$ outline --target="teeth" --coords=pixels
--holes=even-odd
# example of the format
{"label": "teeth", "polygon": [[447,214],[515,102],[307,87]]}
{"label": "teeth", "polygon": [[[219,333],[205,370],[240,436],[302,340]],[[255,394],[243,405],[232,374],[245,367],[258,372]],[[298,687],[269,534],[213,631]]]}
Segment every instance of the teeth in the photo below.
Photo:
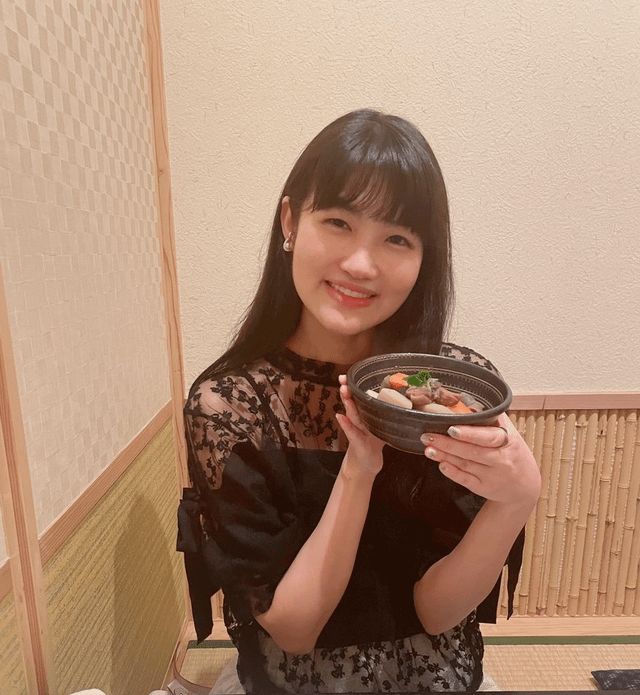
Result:
{"label": "teeth", "polygon": [[334,283],[329,283],[333,288],[348,296],[356,298],[368,298],[374,295],[371,294],[365,294],[353,291],[338,285],[332,284]]}

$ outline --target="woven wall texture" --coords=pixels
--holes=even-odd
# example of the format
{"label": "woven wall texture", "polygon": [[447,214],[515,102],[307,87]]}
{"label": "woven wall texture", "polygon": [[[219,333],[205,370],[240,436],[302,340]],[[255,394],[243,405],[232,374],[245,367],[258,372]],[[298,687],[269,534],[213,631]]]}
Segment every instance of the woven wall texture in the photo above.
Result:
{"label": "woven wall texture", "polygon": [[161,685],[186,614],[181,586],[182,555],[175,551],[178,490],[172,425],[170,421],[139,456],[85,520],[72,537],[44,568],[50,637],[57,686],[60,694],[97,687],[110,695],[144,695]]}
{"label": "woven wall texture", "polygon": [[18,639],[13,597],[10,595],[0,602],[0,655],[3,655],[0,659],[0,689],[3,695],[27,695],[22,658],[22,654]]}
{"label": "woven wall texture", "polygon": [[0,32],[0,261],[3,265],[11,330],[39,533],[43,531],[117,456],[170,398],[157,217],[153,138],[144,39],[144,14],[141,2],[82,3],[76,0],[23,0],[17,3],[3,3]]}

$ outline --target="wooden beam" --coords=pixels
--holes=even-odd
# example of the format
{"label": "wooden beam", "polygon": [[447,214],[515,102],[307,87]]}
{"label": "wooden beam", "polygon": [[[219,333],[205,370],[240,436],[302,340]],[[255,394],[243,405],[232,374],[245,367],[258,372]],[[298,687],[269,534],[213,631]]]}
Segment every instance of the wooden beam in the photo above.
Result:
{"label": "wooden beam", "polygon": [[[156,181],[156,205],[158,213],[158,230],[161,252],[161,277],[164,302],[170,387],[173,413],[172,417],[176,455],[178,494],[182,497],[182,489],[190,485],[187,463],[187,457],[183,413],[183,406],[185,398],[184,369],[176,256],[171,187],[169,150],[159,4],[158,0],[144,0],[144,18],[145,26],[144,39],[146,47],[150,102],[152,116]],[[186,616],[191,614],[190,596],[185,572],[182,576],[182,593]]]}
{"label": "wooden beam", "polygon": [[158,215],[158,231],[162,255],[161,262],[162,284],[166,319],[171,391],[174,410],[174,429],[178,458],[178,475],[181,488],[188,486],[188,477],[182,405],[184,398],[184,379],[180,313],[172,203],[168,138],[164,84],[163,61],[160,33],[160,18],[157,0],[144,0],[146,30],[145,35],[148,63],[157,185],[156,192]]}
{"label": "wooden beam", "polygon": [[510,410],[595,410],[636,409],[640,408],[640,392],[586,392],[584,393],[556,393],[534,394],[514,394]]}
{"label": "wooden beam", "polygon": [[497,624],[481,623],[481,629],[483,636],[591,636],[614,635],[640,635],[640,618],[623,616],[592,616],[578,617],[514,616],[509,619],[499,618]]}
{"label": "wooden beam", "polygon": [[6,539],[18,630],[22,649],[28,692],[40,695],[48,695],[56,690],[53,684],[47,641],[47,621],[41,558],[37,533],[37,527],[23,423],[21,403],[15,365],[3,274],[0,265],[0,506]]}

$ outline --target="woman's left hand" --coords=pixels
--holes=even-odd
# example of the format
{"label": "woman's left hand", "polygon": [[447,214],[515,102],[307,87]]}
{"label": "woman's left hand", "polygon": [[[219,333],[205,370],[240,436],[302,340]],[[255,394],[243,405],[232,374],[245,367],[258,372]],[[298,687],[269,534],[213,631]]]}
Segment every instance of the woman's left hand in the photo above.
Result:
{"label": "woman's left hand", "polygon": [[505,432],[500,427],[475,425],[456,425],[457,437],[426,432],[420,439],[425,446],[425,455],[439,463],[440,471],[447,477],[486,499],[511,505],[535,505],[541,491],[541,477],[538,465],[531,451],[505,412],[498,416],[498,425],[507,429],[508,439],[505,445]]}

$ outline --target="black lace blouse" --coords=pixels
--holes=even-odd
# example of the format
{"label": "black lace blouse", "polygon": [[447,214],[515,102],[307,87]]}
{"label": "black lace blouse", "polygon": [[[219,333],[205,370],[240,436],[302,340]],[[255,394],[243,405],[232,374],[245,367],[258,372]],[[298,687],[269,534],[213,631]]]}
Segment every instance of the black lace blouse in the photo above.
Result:
{"label": "black lace blouse", "polygon": [[[460,625],[439,635],[426,635],[413,606],[413,585],[431,565],[454,549],[485,500],[441,475],[436,464],[419,455],[404,453],[387,446],[383,449],[384,465],[376,479],[352,575],[342,598],[309,655],[295,656],[282,652],[252,616],[267,611],[280,580],[321,519],[348,444],[334,416],[344,411],[339,395],[338,375],[349,367],[307,359],[283,347],[233,374],[195,381],[184,409],[189,467],[193,488],[185,489],[179,512],[178,549],[184,552],[195,626],[200,641],[212,632],[210,596],[222,587],[226,628],[239,653],[238,674],[246,692],[354,692],[476,690],[482,679],[483,644],[478,622],[495,622],[500,583]],[[508,615],[512,615],[513,595],[521,564],[524,535],[523,528],[508,557]],[[497,372],[492,363],[472,349],[444,342],[440,354],[470,361]]]}

